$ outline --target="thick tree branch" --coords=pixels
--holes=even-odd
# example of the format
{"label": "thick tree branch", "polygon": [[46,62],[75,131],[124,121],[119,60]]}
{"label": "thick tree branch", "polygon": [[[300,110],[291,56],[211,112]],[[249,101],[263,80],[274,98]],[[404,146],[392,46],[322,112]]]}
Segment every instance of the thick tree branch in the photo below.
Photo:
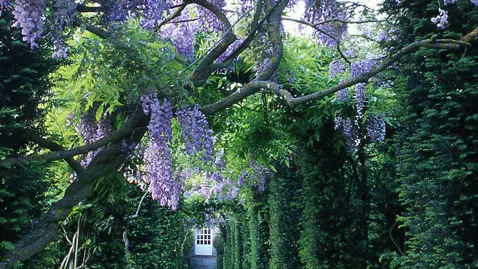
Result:
{"label": "thick tree branch", "polygon": [[243,87],[224,98],[215,103],[201,107],[201,111],[206,115],[211,115],[226,108],[230,107],[235,104],[239,102],[249,96],[257,92],[257,90],[263,88],[272,90],[276,88],[277,84],[273,82],[267,81],[252,81],[247,84]]}
{"label": "thick tree branch", "polygon": [[[65,149],[60,145],[52,141],[46,139],[42,137],[37,133],[34,131],[22,128],[15,128],[11,130],[13,131],[11,132],[21,135],[25,137],[29,140],[39,145],[52,151],[65,151]],[[77,161],[70,157],[71,158],[66,158],[64,159],[74,171],[78,174],[82,172],[83,171],[83,167]]]}
{"label": "thick tree branch", "polygon": [[471,46],[468,42],[444,39],[439,39],[435,40],[431,39],[427,39],[421,41],[413,42],[394,55],[387,58],[382,64],[368,72],[362,74],[337,85],[321,91],[295,98],[287,91],[281,88],[276,88],[276,93],[283,97],[288,105],[292,107],[296,105],[318,100],[324,97],[346,88],[350,87],[359,83],[366,83],[371,78],[383,71],[396,62],[402,57],[413,52],[421,47],[426,47],[438,49],[459,49],[464,47]]}
{"label": "thick tree branch", "polygon": [[125,138],[131,134],[136,127],[136,122],[140,119],[145,117],[142,111],[138,110],[132,114],[119,130],[113,132],[109,135],[92,143],[82,146],[67,150],[62,150],[51,152],[46,154],[25,156],[8,158],[0,161],[0,165],[17,165],[29,161],[45,162],[49,162],[62,159],[68,159],[78,155],[84,154],[98,149],[112,143],[115,143]]}
{"label": "thick tree branch", "polygon": [[466,35],[462,38],[461,37],[461,41],[469,43],[473,42],[478,36],[478,27],[476,28],[472,31]]}
{"label": "thick tree branch", "polygon": [[240,89],[228,96],[213,104],[202,107],[201,109],[205,115],[210,115],[231,106],[256,92],[259,88],[274,89],[278,86],[275,83],[268,81],[275,72],[280,62],[281,57],[282,59],[283,45],[281,39],[280,21],[282,12],[289,1],[280,1],[275,6],[271,7],[271,11],[268,23],[270,26],[267,33],[272,44],[272,55],[269,59],[269,63],[262,68],[265,70],[258,75],[257,79],[250,82]]}
{"label": "thick tree branch", "polygon": [[281,19],[282,13],[289,1],[287,0],[283,0],[276,3],[277,4],[272,7],[272,11],[268,23],[269,28],[267,32],[268,38],[271,44],[272,54],[268,55],[269,59],[268,63],[264,62],[263,71],[256,75],[258,80],[269,80],[273,75],[276,71],[282,58],[283,52],[283,48],[281,26]]}
{"label": "thick tree branch", "polygon": [[263,25],[272,13],[273,7],[264,17],[264,18],[259,21],[260,15],[262,12],[263,6],[263,2],[259,1],[256,7],[256,10],[251,23],[251,30],[249,34],[239,46],[229,55],[227,57],[223,62],[214,64],[210,68],[214,70],[226,68],[232,64],[233,60],[247,48],[252,42],[257,32]]}
{"label": "thick tree branch", "polygon": [[231,24],[223,12],[218,8],[207,1],[203,0],[187,0],[186,3],[194,3],[199,5],[211,11],[222,22],[224,31],[225,31],[219,42],[218,42],[211,48],[198,65],[190,74],[190,79],[194,86],[198,86],[204,84],[209,76],[214,70],[211,66],[217,58],[223,54],[227,49],[237,38],[233,32]]}

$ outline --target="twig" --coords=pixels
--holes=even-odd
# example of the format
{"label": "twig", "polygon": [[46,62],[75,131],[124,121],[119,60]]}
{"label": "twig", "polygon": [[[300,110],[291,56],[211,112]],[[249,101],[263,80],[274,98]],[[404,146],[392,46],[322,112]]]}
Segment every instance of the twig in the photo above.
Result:
{"label": "twig", "polygon": [[389,230],[389,236],[393,243],[397,248],[399,252],[402,256],[405,255],[402,251],[401,249],[394,239],[392,235],[392,231],[394,228],[398,223],[396,220],[395,222]]}

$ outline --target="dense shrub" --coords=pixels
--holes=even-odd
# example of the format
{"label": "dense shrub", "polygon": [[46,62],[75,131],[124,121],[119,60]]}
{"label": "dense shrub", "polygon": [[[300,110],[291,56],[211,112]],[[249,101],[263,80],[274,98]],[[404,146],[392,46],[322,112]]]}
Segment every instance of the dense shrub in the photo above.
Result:
{"label": "dense shrub", "polygon": [[[402,106],[400,117],[401,128],[396,140],[399,150],[399,175],[400,185],[398,189],[400,200],[406,208],[406,212],[399,218],[400,224],[407,232],[404,255],[395,261],[402,268],[476,268],[478,258],[478,236],[477,231],[478,201],[476,196],[478,171],[478,151],[476,142],[478,138],[478,119],[477,62],[478,51],[474,45],[463,54],[444,50],[421,49],[409,57],[400,68],[395,81]],[[439,9],[437,1],[407,1],[401,11],[394,14],[400,19],[399,42],[430,38],[435,35],[446,38],[458,38],[474,29],[478,23],[478,14],[471,1],[459,1],[455,4],[446,7],[449,13],[449,24],[445,31],[438,30],[426,17]]]}

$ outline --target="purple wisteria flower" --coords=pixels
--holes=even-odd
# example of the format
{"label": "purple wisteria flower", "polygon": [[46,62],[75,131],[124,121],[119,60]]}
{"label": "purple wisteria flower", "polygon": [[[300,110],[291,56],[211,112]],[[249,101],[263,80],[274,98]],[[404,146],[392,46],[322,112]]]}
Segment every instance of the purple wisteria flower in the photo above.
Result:
{"label": "purple wisteria flower", "polygon": [[364,108],[365,108],[366,96],[366,84],[364,83],[357,83],[355,87],[356,108],[357,116],[360,120],[363,116]]}
{"label": "purple wisteria flower", "polygon": [[386,126],[385,122],[383,118],[375,115],[370,114],[367,118],[366,124],[367,136],[371,139],[376,141],[383,142],[385,139],[386,130]]}
{"label": "purple wisteria flower", "polygon": [[[80,133],[83,138],[83,140],[86,144],[94,142],[98,140],[111,133],[112,129],[110,115],[105,113],[102,117],[97,123],[96,118],[96,109],[91,108],[86,112],[81,114],[80,119],[80,123],[75,125],[75,128],[78,133]],[[99,151],[103,150],[103,147],[94,151],[88,152],[83,160],[80,161],[80,164],[84,167],[86,167],[96,155]]]}
{"label": "purple wisteria flower", "polygon": [[356,148],[357,144],[357,134],[355,124],[351,119],[342,117],[336,117],[334,120],[334,129],[337,130],[342,131],[346,138],[346,147],[349,152],[351,152]]}
{"label": "purple wisteria flower", "polygon": [[439,15],[431,19],[431,22],[435,24],[440,29],[445,29],[448,25],[448,12],[445,10],[439,9]]}
{"label": "purple wisteria flower", "polygon": [[212,131],[209,127],[207,120],[205,116],[199,109],[196,105],[192,108],[189,108],[181,110],[176,113],[180,124],[182,129],[182,136],[185,146],[187,154],[191,156],[195,156],[201,153],[201,159],[205,161],[211,162],[213,159],[213,151],[214,141],[212,137]]}
{"label": "purple wisteria flower", "polygon": [[[222,29],[222,22],[218,19],[216,15],[209,10],[201,6],[198,6],[197,11],[198,9],[199,27],[201,31],[206,31],[211,30],[215,32],[223,30]],[[221,10],[226,6],[226,2],[223,0],[210,0],[209,2],[214,5],[214,6],[220,10]]]}
{"label": "purple wisteria flower", "polygon": [[329,78],[333,78],[337,76],[342,74],[345,71],[346,65],[344,64],[340,61],[336,59],[334,59],[330,62],[329,67]]}
{"label": "purple wisteria flower", "polygon": [[7,10],[10,9],[11,0],[0,0],[0,16],[2,12]]}
{"label": "purple wisteria flower", "polygon": [[347,15],[335,0],[328,1],[312,2],[309,0],[306,3],[306,7],[305,14],[303,19],[310,23],[315,24],[320,30],[314,31],[313,35],[318,39],[319,43],[334,47],[336,46],[338,41],[342,40],[347,31],[347,24],[339,22],[347,20]]}
{"label": "purple wisteria flower", "polygon": [[171,40],[173,44],[181,55],[187,59],[191,61],[194,57],[194,40],[195,36],[198,31],[198,27],[197,22],[191,20],[189,13],[190,13],[188,8],[181,13],[181,15],[175,19],[176,22],[171,23],[161,28],[160,34],[163,38]]}
{"label": "purple wisteria flower", "polygon": [[22,29],[23,40],[30,44],[31,49],[39,47],[36,39],[40,39],[43,32],[43,25],[42,14],[46,4],[46,0],[16,0],[14,7],[13,14],[16,20],[15,25],[21,27]]}
{"label": "purple wisteria flower", "polygon": [[347,101],[348,97],[348,93],[349,89],[348,88],[344,88],[346,89],[343,89],[339,91],[338,90],[337,96],[337,100],[339,103],[343,103]]}
{"label": "purple wisteria flower", "polygon": [[159,0],[144,0],[144,2],[142,6],[143,8],[142,10],[143,16],[141,20],[141,25],[146,29],[151,29],[159,24],[163,19],[163,12],[167,10],[168,9],[168,5],[165,1]]}
{"label": "purple wisteria flower", "polygon": [[172,138],[172,119],[173,115],[171,103],[165,98],[161,103],[155,93],[148,93],[141,96],[141,100],[143,111],[147,114],[152,116],[148,125],[149,136],[150,140],[144,154],[145,168],[145,180],[149,185],[149,189],[153,199],[159,201],[162,206],[167,206],[174,210],[178,207],[182,186],[179,177],[173,177],[172,168],[172,163],[170,145]]}

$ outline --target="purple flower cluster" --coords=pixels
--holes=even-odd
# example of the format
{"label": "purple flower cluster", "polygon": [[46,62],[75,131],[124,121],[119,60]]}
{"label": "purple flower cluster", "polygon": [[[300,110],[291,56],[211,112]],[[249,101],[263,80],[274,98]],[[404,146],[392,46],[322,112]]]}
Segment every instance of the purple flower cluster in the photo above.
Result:
{"label": "purple flower cluster", "polygon": [[90,143],[95,141],[97,133],[98,127],[95,114],[96,114],[96,110],[94,109],[90,109],[86,112],[80,115],[80,124],[75,126],[77,131],[81,134],[85,143]]}
{"label": "purple flower cluster", "polygon": [[148,93],[141,96],[141,101],[143,110],[146,115],[151,115],[151,118],[147,128],[148,128],[150,140],[144,154],[145,168],[146,172],[145,176],[145,180],[149,185],[149,189],[153,199],[159,201],[162,206],[168,206],[175,211],[178,206],[182,187],[178,177],[173,177],[172,170],[172,163],[170,147],[170,143],[172,139],[172,119],[173,115],[171,103],[166,98],[161,103],[155,93]]}
{"label": "purple flower cluster", "polygon": [[199,110],[197,106],[192,107],[194,108],[188,108],[181,110],[176,113],[180,124],[182,129],[182,136],[185,146],[187,154],[191,156],[196,156],[201,153],[201,159],[205,161],[211,162],[213,159],[213,149],[214,141],[212,137],[212,132],[208,125],[205,115]]}
{"label": "purple flower cluster", "polygon": [[68,25],[73,21],[76,10],[78,4],[74,1],[70,0],[55,0],[54,6],[55,24],[60,27],[63,28],[64,25]]}
{"label": "purple flower cluster", "polygon": [[385,139],[386,129],[386,125],[384,119],[381,117],[373,115],[369,115],[367,118],[366,123],[367,136],[371,139],[376,141],[383,142]]}
{"label": "purple flower cluster", "polygon": [[431,19],[431,22],[435,24],[440,29],[445,29],[448,25],[448,12],[445,10],[439,9],[439,15]]}
{"label": "purple flower cluster", "polygon": [[338,90],[337,96],[337,100],[339,103],[343,103],[347,101],[348,97],[348,94],[349,88],[344,88],[346,89],[343,89],[339,91]]}
{"label": "purple flower cluster", "polygon": [[255,184],[257,187],[259,192],[263,192],[265,190],[266,182],[267,178],[271,175],[271,171],[267,168],[263,166],[258,166],[256,167],[257,171],[257,183]]}
{"label": "purple flower cluster", "polygon": [[359,61],[351,63],[350,71],[352,76],[353,77],[357,77],[364,73],[371,71],[373,67],[374,67],[376,63],[375,60],[369,59],[364,59]]}
{"label": "purple flower cluster", "polygon": [[358,139],[356,129],[355,122],[348,118],[338,117],[337,116],[334,120],[334,129],[337,130],[342,131],[346,138],[346,146],[347,150],[351,152],[352,151],[356,148]]}
{"label": "purple flower cluster", "polygon": [[181,55],[187,59],[191,61],[194,57],[194,39],[198,29],[197,23],[190,20],[189,11],[187,7],[176,20],[175,18],[176,23],[171,23],[161,28],[161,33],[160,33],[163,38],[171,40],[173,44]]}
{"label": "purple flower cluster", "polygon": [[239,193],[239,187],[236,182],[228,178],[224,178],[220,173],[214,172],[212,173],[207,173],[206,176],[210,179],[212,179],[215,183],[214,188],[213,186],[213,191],[218,199],[221,200],[232,200],[236,198],[238,193]]}
{"label": "purple flower cluster", "polygon": [[162,0],[144,0],[144,4],[142,5],[143,9],[142,10],[143,16],[141,20],[141,25],[146,29],[150,29],[158,25],[162,21],[163,17],[163,12],[168,9],[168,6],[166,2]]}
{"label": "purple flower cluster", "polygon": [[329,67],[329,78],[331,78],[331,79],[337,76],[342,74],[345,71],[346,65],[340,61],[336,59],[334,59],[330,62]]}
{"label": "purple flower cluster", "polygon": [[39,47],[35,40],[40,38],[43,32],[43,27],[42,14],[46,4],[44,0],[16,0],[15,2],[13,14],[16,21],[15,26],[20,26],[22,29],[23,40],[30,44],[31,49]]}
{"label": "purple flower cluster", "polygon": [[[218,19],[214,13],[213,13],[209,10],[201,6],[197,6],[198,11],[198,15],[200,28],[201,31],[207,31],[211,29],[215,32],[222,30],[222,24]],[[219,9],[221,10],[226,6],[226,2],[223,0],[210,0],[209,2]]]}
{"label": "purple flower cluster", "polygon": [[185,180],[189,178],[194,174],[200,174],[204,177],[205,181],[200,183],[196,185],[191,189],[185,192],[185,196],[189,197],[194,194],[202,196],[206,201],[214,197],[219,200],[232,200],[236,198],[239,192],[240,184],[226,177],[226,179],[219,171],[201,171],[201,169],[190,169],[180,173],[179,177]]}
{"label": "purple flower cluster", "polygon": [[111,133],[112,130],[111,117],[109,114],[105,113],[100,119],[97,124],[97,126],[96,139],[100,139]]}
{"label": "purple flower cluster", "polygon": [[[315,1],[311,3],[311,0],[307,0],[306,3],[306,8],[305,12],[304,19],[310,23],[319,25],[321,31],[315,31],[313,36],[318,39],[321,44],[325,44],[331,46],[336,46],[338,41],[342,39],[345,34],[347,30],[347,24],[339,22],[332,20],[347,20],[347,16],[343,9],[339,5],[336,0],[319,1]],[[322,33],[326,32],[327,34]]]}
{"label": "purple flower cluster", "polygon": [[135,143],[133,143],[129,145],[127,143],[125,140],[122,140],[121,147],[121,152],[122,156],[125,156],[132,155],[135,151],[137,144]]}
{"label": "purple flower cluster", "polygon": [[[265,189],[267,179],[270,177],[272,173],[270,169],[264,166],[255,163],[252,158],[250,158],[249,163],[250,168],[252,169],[252,173],[253,177],[252,177],[253,181],[251,183],[252,186],[257,188],[259,192],[263,192]],[[244,175],[241,174],[241,176],[251,176],[246,174]]]}
{"label": "purple flower cluster", "polygon": [[10,9],[11,0],[0,0],[0,16],[2,12],[2,11],[6,11],[6,10]]}
{"label": "purple flower cluster", "polygon": [[[80,116],[80,123],[75,126],[77,132],[81,134],[85,143],[91,143],[111,133],[112,129],[111,124],[111,119],[108,114],[104,114],[101,119],[97,123],[96,118],[96,109],[90,109],[85,113]],[[95,151],[89,152],[86,156],[80,163],[84,168],[89,164],[96,154],[102,150],[102,148],[100,148]]]}
{"label": "purple flower cluster", "polygon": [[[170,102],[165,98],[162,103],[157,98],[156,94],[150,94],[150,100],[151,104],[149,108],[151,112],[151,117],[150,121],[148,125],[148,130],[152,139],[158,143],[167,144],[171,141],[172,137],[172,131],[171,122],[173,115],[172,106]],[[144,102],[143,105],[144,108]]]}
{"label": "purple flower cluster", "polygon": [[[355,87],[355,96],[356,102],[357,116],[359,119],[363,117],[363,111],[365,107],[366,97],[366,83],[358,83]],[[375,65],[375,61],[370,59],[364,59],[360,61],[351,64],[350,72],[353,77],[357,77],[365,73],[370,71]]]}
{"label": "purple flower cluster", "polygon": [[247,12],[253,8],[254,8],[254,1],[252,0],[240,0],[239,4],[241,12],[242,13],[243,13]]}
{"label": "purple flower cluster", "polygon": [[225,219],[224,218],[220,216],[215,216],[217,215],[213,213],[215,212],[208,211],[210,212],[205,212],[205,223],[206,227],[211,227],[219,225],[225,223]]}
{"label": "purple flower cluster", "polygon": [[365,107],[366,97],[366,83],[357,83],[355,87],[355,88],[356,110],[358,119],[361,119],[363,116],[363,112]]}
{"label": "purple flower cluster", "polygon": [[217,62],[221,62],[225,60],[226,58],[230,56],[232,52],[240,46],[244,40],[243,39],[239,39],[234,42],[227,48],[225,52],[218,57]]}
{"label": "purple flower cluster", "polygon": [[109,4],[110,5],[105,5],[107,12],[105,12],[105,16],[107,21],[112,22],[122,22],[126,21],[128,13],[128,9],[127,11],[125,4],[125,1],[115,1],[107,4]]}
{"label": "purple flower cluster", "polygon": [[178,206],[182,187],[178,178],[173,178],[172,173],[172,162],[169,148],[165,144],[159,143],[152,139],[149,143],[145,151],[143,158],[145,162],[145,168],[146,172],[144,176],[144,181],[150,185],[148,189],[151,193],[154,200],[159,201],[162,206],[169,206],[172,210],[176,210]]}

